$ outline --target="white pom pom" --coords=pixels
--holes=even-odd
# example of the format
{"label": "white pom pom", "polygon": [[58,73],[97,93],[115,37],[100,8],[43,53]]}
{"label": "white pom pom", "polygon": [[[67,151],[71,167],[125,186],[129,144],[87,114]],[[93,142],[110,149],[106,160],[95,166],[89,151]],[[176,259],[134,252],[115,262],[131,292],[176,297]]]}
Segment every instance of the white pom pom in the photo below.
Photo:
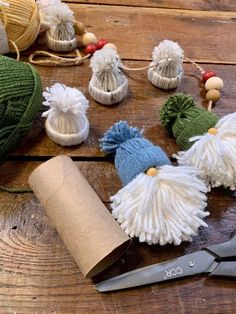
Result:
{"label": "white pom pom", "polygon": [[56,83],[51,88],[47,88],[43,95],[46,100],[42,104],[51,108],[42,114],[43,117],[47,117],[46,126],[47,131],[49,136],[57,143],[63,146],[75,145],[80,143],[86,139],[88,135],[88,130],[89,126],[88,121],[86,115],[86,111],[88,107],[88,101],[82,93],[78,89],[74,88],[68,87],[62,84]]}
{"label": "white pom pom", "polygon": [[190,141],[196,141],[189,150],[180,152],[176,155],[174,155],[180,165],[196,166],[199,169],[201,178],[205,181],[208,186],[208,188],[221,186],[228,187],[232,190],[235,190],[236,186],[236,113],[232,113],[220,119],[214,128],[209,130],[208,133],[201,136],[197,136],[190,139]]}
{"label": "white pom pom", "polygon": [[183,67],[182,67],[184,55],[183,51],[179,45],[175,42],[168,40],[163,40],[159,45],[154,48],[152,55],[153,61],[150,65],[154,67],[148,70],[148,76],[150,81],[156,86],[163,89],[169,89],[177,87],[182,77],[183,73]]}
{"label": "white pom pom", "polygon": [[191,241],[193,236],[195,236],[199,227],[208,225],[201,219],[210,213],[203,211],[206,206],[206,198],[205,194],[207,190],[203,182],[197,178],[198,171],[191,167],[176,167],[165,165],[160,168],[157,175],[153,177],[142,173],[138,176],[111,198],[112,202],[112,213],[114,217],[129,236],[134,237],[139,237],[139,242],[146,242],[149,244],[154,244],[158,243],[162,245],[169,243],[173,243],[177,245],[186,240]]}
{"label": "white pom pom", "polygon": [[47,32],[47,43],[48,47],[54,51],[70,51],[75,49],[77,45],[77,41],[76,39],[74,27],[73,27],[75,22],[74,18],[74,14],[67,4],[62,2],[59,0],[38,0],[38,5],[40,9],[42,24],[41,30],[45,30],[49,29]]}
{"label": "white pom pom", "polygon": [[161,75],[170,78],[175,77],[179,72],[179,67],[182,66],[184,54],[182,49],[181,48],[178,44],[178,43],[168,40],[163,40],[159,45],[154,48],[152,55],[153,61],[157,63],[157,66],[156,71]]}
{"label": "white pom pom", "polygon": [[127,91],[128,86],[128,82],[126,78],[121,70],[122,64],[119,56],[115,50],[108,47],[100,50],[96,51],[91,59],[90,65],[92,69],[93,73],[89,86],[89,90],[93,98],[99,102],[103,104],[110,104],[118,102],[124,97]]}
{"label": "white pom pom", "polygon": [[44,31],[50,29],[51,25],[50,16],[50,12],[52,12],[54,7],[60,6],[61,4],[61,0],[37,0],[36,2],[38,6],[40,14],[41,20],[41,31]]}

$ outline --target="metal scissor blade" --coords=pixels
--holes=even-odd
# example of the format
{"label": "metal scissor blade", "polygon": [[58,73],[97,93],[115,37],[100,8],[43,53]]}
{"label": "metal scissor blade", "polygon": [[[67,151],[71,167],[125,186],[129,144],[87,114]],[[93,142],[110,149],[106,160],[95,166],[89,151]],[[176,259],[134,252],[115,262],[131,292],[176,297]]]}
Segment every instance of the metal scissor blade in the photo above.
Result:
{"label": "metal scissor blade", "polygon": [[96,285],[95,287],[99,292],[103,292],[124,289],[148,284],[155,283],[179,278],[203,273],[208,271],[208,270],[216,258],[208,252],[203,250],[195,253],[190,254],[165,262],[148,266],[131,271],[104,281]]}

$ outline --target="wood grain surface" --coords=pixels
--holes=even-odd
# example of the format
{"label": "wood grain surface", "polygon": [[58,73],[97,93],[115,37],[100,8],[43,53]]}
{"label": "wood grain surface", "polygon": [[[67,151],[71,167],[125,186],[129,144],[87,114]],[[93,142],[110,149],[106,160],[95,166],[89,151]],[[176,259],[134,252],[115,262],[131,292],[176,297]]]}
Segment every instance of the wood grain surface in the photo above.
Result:
{"label": "wood grain surface", "polygon": [[[111,4],[129,6],[155,7],[159,8],[178,9],[198,10],[230,11],[236,11],[236,6],[232,0],[207,0],[209,1],[201,0],[193,0],[189,1],[183,0],[128,0],[130,1],[124,0],[86,0],[86,3],[93,4],[104,4],[108,5]],[[65,2],[72,3],[84,3],[84,0],[68,0]]]}
{"label": "wood grain surface", "polygon": [[[0,313],[122,313],[172,313],[174,307],[175,313],[198,313],[200,308],[205,314],[224,313],[233,313],[236,308],[235,290],[236,286],[233,280],[209,278],[205,275],[171,282],[147,286],[120,292],[101,294],[94,290],[94,284],[115,275],[140,267],[174,258],[184,254],[196,251],[208,245],[215,244],[228,239],[236,224],[236,199],[234,193],[227,190],[216,189],[208,195],[208,209],[212,214],[207,218],[208,228],[201,228],[199,234],[192,243],[185,243],[178,247],[170,245],[164,247],[141,244],[134,240],[131,247],[122,259],[92,280],[84,279],[78,268],[67,251],[55,230],[46,217],[40,204],[33,194],[15,195],[4,193],[0,193],[0,227],[1,233],[0,246],[1,250],[0,261],[1,268],[0,277]],[[109,197],[115,193],[121,186],[113,165],[106,162],[77,162],[78,167],[104,202],[109,207]],[[11,184],[23,187],[27,186],[27,179],[32,170],[40,164],[40,162],[6,162],[0,169],[6,176],[0,178],[0,184],[6,185]],[[17,169],[15,176],[12,169]]]}
{"label": "wood grain surface", "polygon": [[[52,313],[63,314],[116,313],[167,314],[171,313],[182,314],[236,314],[236,281],[223,278],[212,279],[205,275],[112,293],[102,294],[95,291],[94,284],[100,281],[136,268],[164,261],[199,250],[206,246],[226,241],[236,227],[236,193],[226,189],[214,189],[208,196],[208,209],[211,215],[207,218],[208,228],[201,228],[197,237],[190,243],[184,243],[177,247],[169,245],[163,247],[140,244],[136,239],[121,260],[91,280],[84,278],[65,247],[53,226],[45,215],[44,210],[33,193],[15,194],[0,192],[0,314],[47,314]],[[106,38],[117,45],[124,64],[130,67],[145,66],[150,62],[153,47],[166,38],[177,41],[183,48],[186,56],[200,62],[204,69],[214,69],[224,81],[224,87],[221,98],[214,110],[220,117],[235,111],[236,87],[236,63],[235,59],[236,41],[236,6],[233,0],[195,0],[191,1],[179,0],[68,0],[76,18],[84,22],[87,30],[93,32],[100,38]],[[101,152],[99,146],[99,140],[107,129],[115,122],[122,119],[135,126],[144,127],[144,135],[165,150],[170,157],[178,148],[174,140],[164,131],[159,122],[159,110],[164,101],[175,92],[183,92],[193,95],[199,105],[204,105],[204,92],[199,77],[199,72],[190,64],[184,63],[185,76],[177,90],[167,92],[159,90],[148,82],[146,72],[128,72],[129,88],[127,97],[118,105],[109,107],[102,106],[93,101],[88,93],[88,83],[91,77],[90,65],[86,63],[80,66],[67,68],[47,67],[37,67],[42,79],[44,88],[58,82],[79,88],[90,101],[88,116],[90,123],[90,132],[88,140],[81,145],[71,148],[62,148],[51,141],[46,135],[44,128],[44,120],[39,113],[31,130],[19,146],[0,167],[0,186],[25,188],[30,173],[45,160],[60,154],[72,156],[79,168],[106,206],[110,211],[110,196],[115,194],[121,187],[112,159]],[[20,56],[25,62],[31,52],[45,48],[41,37],[32,47]]]}
{"label": "wood grain surface", "polygon": [[[185,51],[185,55],[199,62],[204,62],[235,63],[235,50],[236,44],[234,39],[234,35],[236,31],[236,12],[206,11],[184,10],[173,10],[158,8],[146,8],[105,5],[95,5],[73,4],[69,5],[75,13],[75,18],[84,22],[87,30],[93,32],[100,38],[107,38],[107,40],[116,44],[123,59],[142,60],[150,60],[153,48],[162,40],[166,38],[178,42]],[[40,46],[33,45],[31,50],[40,49]]]}
{"label": "wood grain surface", "polygon": [[[47,136],[44,129],[44,123],[45,119],[41,117],[41,112],[35,121],[34,126],[16,151],[11,154],[15,155],[28,156],[53,156],[59,154],[81,157],[100,157],[104,154],[100,151],[99,144],[99,140],[108,128],[117,121],[124,119],[135,126],[140,128],[145,127],[145,136],[156,144],[162,146],[170,156],[178,149],[174,138],[169,136],[167,141],[167,134],[160,124],[159,119],[159,110],[169,96],[177,92],[192,94],[195,98],[200,107],[205,105],[204,96],[204,90],[200,80],[200,72],[191,65],[187,64],[184,65],[185,75],[180,85],[175,91],[167,92],[159,89],[155,87],[148,81],[146,71],[128,73],[129,89],[127,96],[120,104],[109,107],[100,105],[93,100],[89,94],[87,88],[91,75],[91,71],[87,64],[81,66],[72,68],[51,68],[49,72],[47,67],[37,67],[42,79],[44,87],[52,85],[55,81],[76,87],[83,91],[90,102],[90,107],[88,111],[88,116],[90,123],[90,132],[89,137],[83,145],[67,148],[63,148],[51,141]],[[220,100],[214,110],[220,116],[231,113],[235,110],[235,103],[236,91],[234,87],[236,79],[236,66],[229,66],[204,64],[206,65],[201,65],[206,69],[214,69],[224,81],[225,86]],[[148,64],[147,62],[127,61],[123,62],[130,67],[143,66]]]}

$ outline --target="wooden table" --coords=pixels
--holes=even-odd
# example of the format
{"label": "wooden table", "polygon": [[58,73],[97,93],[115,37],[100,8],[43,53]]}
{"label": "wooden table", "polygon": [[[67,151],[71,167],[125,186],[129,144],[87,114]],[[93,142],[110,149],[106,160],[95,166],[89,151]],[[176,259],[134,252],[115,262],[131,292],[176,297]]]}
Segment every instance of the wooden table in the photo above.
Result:
{"label": "wooden table", "polygon": [[[66,249],[54,228],[47,219],[39,202],[33,194],[16,194],[0,193],[0,313],[15,313],[19,314],[48,313],[194,313],[236,313],[236,289],[235,281],[226,279],[211,279],[204,275],[186,279],[106,294],[95,292],[94,283],[135,268],[171,259],[179,256],[228,239],[236,224],[236,204],[235,193],[225,189],[214,189],[208,196],[208,209],[211,214],[207,220],[209,227],[200,229],[199,234],[192,243],[185,243],[179,246],[149,246],[135,241],[122,259],[92,280],[84,279],[77,266]],[[132,67],[148,65],[154,45],[166,38],[176,41],[183,47],[186,56],[198,62],[206,69],[213,69],[223,78],[225,85],[222,96],[214,111],[221,116],[235,111],[236,83],[236,6],[233,0],[218,1],[208,0],[129,0],[93,0],[81,1],[72,0],[70,5],[75,14],[76,18],[84,22],[88,30],[116,44],[125,65]],[[109,197],[117,192],[121,186],[112,162],[100,152],[98,140],[113,123],[121,119],[125,119],[134,126],[145,127],[145,136],[156,144],[162,146],[170,156],[178,150],[175,140],[167,135],[159,124],[159,109],[168,96],[174,93],[159,90],[148,82],[146,72],[132,72],[129,76],[129,94],[118,106],[104,107],[93,101],[88,93],[88,83],[91,76],[91,71],[87,63],[78,67],[58,68],[37,67],[45,87],[56,81],[80,88],[91,101],[88,115],[91,125],[89,139],[79,147],[63,148],[55,144],[45,135],[44,120],[39,113],[32,129],[19,147],[0,168],[0,185],[26,187],[28,177],[32,170],[44,161],[55,155],[62,154],[72,156],[78,166],[105,204],[109,207]],[[184,64],[185,76],[177,91],[194,95],[199,103],[204,105],[204,96],[200,85],[198,72],[191,64]],[[38,42],[22,57],[23,61],[29,53],[41,47]]]}

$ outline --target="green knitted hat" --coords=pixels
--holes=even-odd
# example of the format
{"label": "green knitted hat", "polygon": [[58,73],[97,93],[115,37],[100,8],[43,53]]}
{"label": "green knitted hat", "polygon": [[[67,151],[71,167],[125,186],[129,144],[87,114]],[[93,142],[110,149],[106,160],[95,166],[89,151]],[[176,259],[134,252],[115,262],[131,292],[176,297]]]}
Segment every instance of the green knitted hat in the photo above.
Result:
{"label": "green knitted hat", "polygon": [[14,149],[21,140],[23,136],[29,129],[42,104],[42,91],[41,80],[36,70],[29,64],[17,61],[4,56],[0,56],[0,161],[4,160],[10,150]]}
{"label": "green knitted hat", "polygon": [[176,137],[177,144],[184,150],[190,148],[193,143],[189,142],[189,139],[194,136],[201,135],[207,132],[209,128],[213,127],[218,122],[218,118],[215,114],[204,109],[195,106],[194,100],[191,96],[180,93],[169,97],[165,104],[163,106],[160,111],[160,120],[162,125],[170,132]]}

